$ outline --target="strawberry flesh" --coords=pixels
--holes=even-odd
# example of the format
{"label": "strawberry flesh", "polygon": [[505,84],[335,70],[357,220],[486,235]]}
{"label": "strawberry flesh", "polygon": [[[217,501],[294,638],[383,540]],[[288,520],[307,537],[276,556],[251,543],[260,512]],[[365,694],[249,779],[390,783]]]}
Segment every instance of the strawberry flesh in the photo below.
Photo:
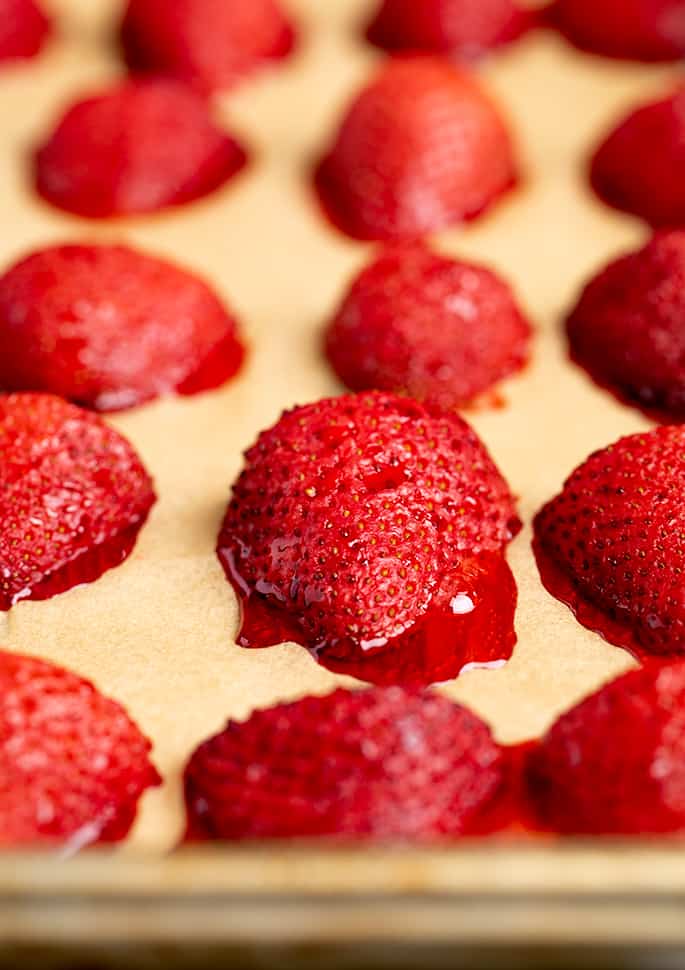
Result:
{"label": "strawberry flesh", "polygon": [[449,409],[468,406],[498,382],[526,364],[530,329],[506,283],[488,269],[438,255],[419,242],[389,246],[355,279],[329,327],[325,339],[326,355],[343,383],[353,390],[378,389],[399,392]]}
{"label": "strawberry flesh", "polygon": [[584,50],[608,57],[649,62],[680,60],[685,54],[685,3],[681,0],[600,0],[556,0],[547,13],[547,19],[574,45]]}
{"label": "strawberry flesh", "polygon": [[612,262],[588,283],[566,323],[572,358],[589,373],[599,385],[609,389],[622,401],[639,407],[651,417],[666,423],[685,421],[685,331],[682,325],[685,314],[685,231],[665,231],[658,234],[645,246]]}
{"label": "strawberry flesh", "polygon": [[121,28],[121,38],[127,63],[134,72],[154,73],[172,76],[189,83],[208,93],[230,87],[268,62],[286,57],[292,50],[295,38],[294,30],[276,0],[175,0],[171,4],[166,0],[129,0]]}
{"label": "strawberry flesh", "polygon": [[49,395],[17,394],[0,395],[0,610],[6,611],[23,599],[44,600],[75,586],[94,581],[105,571],[122,562],[129,554],[155,500],[151,480],[133,449],[124,438],[93,415]]}
{"label": "strawberry flesh", "polygon": [[245,723],[229,722],[225,730],[197,747],[184,772],[189,841],[328,836],[375,839],[435,839],[488,832],[505,825],[510,818],[508,759],[482,720],[441,696],[393,687],[351,692],[340,689],[325,697],[311,697],[253,713]]}
{"label": "strawberry flesh", "polygon": [[570,606],[582,624],[602,634],[610,642],[627,649],[639,659],[685,653],[685,601],[682,595],[682,576],[685,569],[685,509],[682,498],[685,487],[685,427],[662,427],[621,439],[615,444],[593,454],[569,476],[561,493],[540,510],[534,521],[534,549],[543,583],[552,594]]}
{"label": "strawberry flesh", "polygon": [[523,9],[511,0],[424,0],[418,3],[414,0],[383,0],[366,33],[371,43],[388,51],[432,52],[465,59],[475,58],[518,39],[533,22],[532,12]]}
{"label": "strawberry flesh", "polygon": [[561,716],[540,743],[530,747],[526,768],[527,791],[541,828],[571,834],[616,834],[631,835],[682,831],[685,827],[685,663],[652,665],[624,674]]}
{"label": "strawberry flesh", "polygon": [[303,644],[322,664],[358,671],[374,682],[428,683],[454,676],[467,664],[507,659],[515,641],[512,624],[516,595],[514,580],[502,559],[504,547],[520,527],[508,487],[473,431],[457,415],[389,394],[373,393],[321,401],[286,413],[246,454],[247,466],[235,484],[218,542],[218,555],[242,603],[241,646],[264,647],[289,639]]}
{"label": "strawberry flesh", "polygon": [[31,58],[39,53],[50,34],[51,29],[49,19],[35,0],[0,0],[0,62]]}
{"label": "strawberry flesh", "polygon": [[71,673],[41,660],[0,651],[0,847],[66,843],[71,849],[97,842],[113,842],[125,838],[135,818],[138,799],[148,787],[158,785],[161,779],[149,759],[150,743],[120,705],[99,693],[92,684]]}
{"label": "strawberry flesh", "polygon": [[630,113],[615,127],[599,146],[591,161],[590,178],[593,189],[605,203],[617,209],[634,214],[655,227],[677,227],[685,224],[685,189],[681,175],[685,162],[685,88],[681,86],[668,96],[641,106]]}
{"label": "strawberry flesh", "polygon": [[246,155],[238,143],[214,125],[205,100],[184,84],[171,80],[126,81],[104,92],[73,104],[65,113],[48,139],[38,150],[35,157],[35,179],[37,191],[47,201],[59,208],[87,218],[103,218],[147,213],[193,201],[219,188],[245,165]]}
{"label": "strawberry flesh", "polygon": [[388,240],[420,237],[426,233],[476,217],[516,182],[516,173],[511,140],[497,108],[472,77],[442,59],[423,56],[397,58],[389,61],[350,105],[330,149],[317,166],[314,183],[325,212],[340,230],[355,238]]}
{"label": "strawberry flesh", "polygon": [[0,278],[0,387],[4,390],[34,390],[50,392],[99,411],[131,407],[171,391],[193,393],[223,383],[239,369],[244,351],[237,337],[236,324],[210,288],[199,278],[166,262],[122,246],[66,245],[40,250],[19,262]]}

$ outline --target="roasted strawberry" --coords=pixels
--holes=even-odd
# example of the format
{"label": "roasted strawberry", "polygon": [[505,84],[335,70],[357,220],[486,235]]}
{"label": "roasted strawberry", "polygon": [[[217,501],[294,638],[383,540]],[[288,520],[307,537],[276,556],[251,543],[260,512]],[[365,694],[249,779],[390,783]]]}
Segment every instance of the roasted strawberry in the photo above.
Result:
{"label": "roasted strawberry", "polygon": [[0,651],[0,847],[40,843],[67,843],[74,849],[97,842],[119,841],[126,836],[136,816],[137,801],[146,789],[159,784],[161,779],[149,759],[151,744],[119,704],[102,695],[90,682],[45,661]]}
{"label": "roasted strawberry", "polygon": [[7,390],[38,390],[51,392],[98,410],[113,410],[130,407],[168,392],[193,393],[223,383],[239,369],[243,354],[235,322],[210,288],[199,278],[168,263],[122,246],[64,245],[41,250],[17,263],[0,280],[0,388]]}
{"label": "roasted strawberry", "polygon": [[74,586],[93,581],[105,571],[121,563],[131,551],[155,499],[151,481],[135,451],[124,438],[94,415],[49,395],[17,394],[0,396],[0,610],[7,610],[22,599],[46,599]]}
{"label": "roasted strawberry", "polygon": [[470,59],[511,42],[521,36],[533,20],[531,12],[522,8],[513,0],[420,0],[383,0],[367,31],[367,37],[373,44],[389,51],[422,51],[448,54],[455,57]]}
{"label": "roasted strawberry", "polygon": [[471,77],[443,60],[427,57],[407,57],[389,61],[350,106],[330,150],[317,168],[315,181],[323,205],[335,224],[351,236],[366,239],[390,239],[411,238],[476,216],[515,182],[515,168],[510,137],[496,107]]}
{"label": "roasted strawberry", "polygon": [[685,189],[681,175],[685,162],[685,87],[679,87],[675,92],[664,98],[642,106],[630,113],[603,141],[592,158],[590,173],[592,186],[601,199],[609,205],[640,217],[655,227],[674,227],[685,225]]}
{"label": "roasted strawberry", "polygon": [[685,427],[664,427],[620,439],[616,444],[594,453],[569,476],[561,493],[539,512],[534,522],[534,547],[543,583],[553,595],[569,605],[582,624],[601,633],[607,640],[627,649],[638,656],[680,654],[685,653],[685,600],[682,594],[682,577],[685,567]]}
{"label": "roasted strawberry", "polygon": [[204,100],[183,84],[172,80],[148,80],[122,83],[104,92],[73,104],[66,112],[49,138],[36,153],[36,186],[39,193],[53,205],[84,217],[99,218],[145,213],[189,202],[212,192],[233,176],[245,163],[246,155],[237,143],[214,125]]}
{"label": "roasted strawberry", "polygon": [[33,57],[40,51],[50,32],[50,22],[36,0],[0,0],[0,62]]}
{"label": "roasted strawberry", "polygon": [[685,664],[681,663],[659,666],[652,664],[619,677],[560,717],[540,743],[530,747],[527,766],[527,787],[541,826],[565,833],[635,834],[673,832],[685,828]]}
{"label": "roasted strawberry", "polygon": [[531,328],[521,313],[507,284],[487,268],[437,255],[418,242],[389,247],[355,279],[326,333],[326,353],[341,381],[354,390],[379,389],[404,393],[417,399],[430,401],[447,409],[466,406],[500,380],[522,367],[526,360]]}
{"label": "roasted strawberry", "polygon": [[685,230],[658,233],[644,248],[615,260],[589,282],[567,321],[567,330],[572,356],[599,384],[610,389],[623,401],[640,407],[651,416],[675,423],[685,420],[685,332],[682,324],[685,317]]}
{"label": "roasted strawberry", "polygon": [[184,772],[189,840],[322,836],[427,839],[485,832],[504,825],[511,814],[507,757],[481,719],[437,694],[412,692],[396,687],[353,692],[338,690],[325,697],[314,697],[256,712],[244,723],[229,722],[226,729],[197,748]]}
{"label": "roasted strawberry", "polygon": [[281,9],[279,0],[173,0],[129,0],[122,25],[121,36],[126,58],[132,70],[170,75],[191,83],[208,92],[229,87],[267,62],[284,57],[291,51],[294,41],[294,30]]}
{"label": "roasted strawberry", "polygon": [[519,526],[509,489],[476,435],[457,415],[389,394],[371,393],[326,400],[290,411],[246,453],[247,465],[237,481],[218,540],[218,554],[244,608],[239,644],[258,648],[291,639],[303,644],[325,665],[376,682],[428,683],[456,676],[466,664],[508,658],[514,643],[513,623],[516,589],[502,551]]}
{"label": "roasted strawberry", "polygon": [[556,0],[549,13],[549,20],[575,45],[585,50],[605,56],[649,62],[679,60],[685,55],[685,2],[681,0],[574,0]]}

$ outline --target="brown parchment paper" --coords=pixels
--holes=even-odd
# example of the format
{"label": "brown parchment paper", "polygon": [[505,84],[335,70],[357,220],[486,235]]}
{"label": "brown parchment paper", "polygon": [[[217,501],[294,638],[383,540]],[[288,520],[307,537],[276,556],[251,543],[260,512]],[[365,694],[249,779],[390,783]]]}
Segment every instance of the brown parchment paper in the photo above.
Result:
{"label": "brown parchment paper", "polygon": [[[67,103],[122,72],[110,35],[121,4],[110,0],[51,0],[61,30],[42,58],[0,74],[0,145],[1,269],[32,248],[58,241],[123,240],[183,263],[207,277],[241,318],[251,354],[240,378],[217,392],[149,405],[111,420],[137,447],[156,481],[159,500],[130,560],[95,583],[41,603],[22,603],[0,618],[0,642],[12,649],[47,657],[93,679],[103,691],[122,701],[155,743],[154,757],[166,784],[145,797],[129,846],[165,850],[175,845],[183,827],[180,772],[193,747],[230,718],[244,718],[253,708],[354,682],[329,674],[295,644],[250,652],[235,646],[238,605],[214,555],[215,536],[243,449],[287,407],[341,391],[320,355],[320,331],[350,277],[367,260],[372,248],[343,238],[324,221],[309,187],[309,167],[336,125],[344,104],[372,70],[380,55],[362,44],[356,27],[368,15],[374,0],[282,0],[300,24],[301,44],[294,59],[216,102],[217,114],[251,147],[252,165],[223,190],[201,202],[157,217],[97,224],[48,209],[30,190],[29,152]],[[610,122],[637,99],[647,99],[664,87],[673,69],[627,65],[580,55],[543,32],[494,57],[478,70],[503,107],[518,141],[523,184],[482,220],[435,237],[444,251],[488,262],[512,281],[537,330],[531,367],[504,387],[505,408],[468,415],[517,493],[526,527],[508,554],[519,586],[518,643],[512,660],[500,670],[470,672],[442,690],[488,719],[500,739],[511,742],[537,735],[564,708],[632,663],[629,656],[587,631],[541,587],[530,550],[530,519],[541,503],[557,491],[566,475],[592,450],[649,423],[599,390],[567,360],[559,321],[582,280],[615,253],[639,243],[647,232],[638,222],[601,207],[590,195],[583,178],[586,154]]]}

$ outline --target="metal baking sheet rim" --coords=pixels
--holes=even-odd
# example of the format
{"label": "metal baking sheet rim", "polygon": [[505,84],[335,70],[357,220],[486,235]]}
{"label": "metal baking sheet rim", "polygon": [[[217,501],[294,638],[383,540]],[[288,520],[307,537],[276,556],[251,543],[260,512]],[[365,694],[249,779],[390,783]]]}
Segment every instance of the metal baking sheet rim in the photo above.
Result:
{"label": "metal baking sheet rim", "polygon": [[130,943],[332,944],[338,942],[450,943],[462,945],[573,944],[685,946],[685,858],[682,841],[596,843],[570,840],[552,846],[467,843],[458,849],[371,848],[367,850],[275,844],[226,849],[183,850],[165,857],[94,852],[58,865],[44,855],[6,855],[0,864],[0,945],[55,943],[103,943],[124,938]]}

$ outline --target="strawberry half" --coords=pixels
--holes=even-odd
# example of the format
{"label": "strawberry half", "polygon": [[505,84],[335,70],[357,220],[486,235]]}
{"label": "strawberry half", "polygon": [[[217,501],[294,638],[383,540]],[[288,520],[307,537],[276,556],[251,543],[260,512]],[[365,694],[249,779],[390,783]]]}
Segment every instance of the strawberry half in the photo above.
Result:
{"label": "strawberry half", "polygon": [[294,43],[294,31],[276,0],[175,0],[171,4],[166,0],[129,0],[121,28],[121,37],[127,63],[136,72],[149,72],[173,76],[197,86],[206,93],[233,86],[237,81],[269,62],[289,55]]}
{"label": "strawberry half", "polygon": [[230,179],[246,163],[245,153],[237,143],[214,125],[205,101],[185,85],[173,80],[157,80],[124,82],[109,90],[73,104],[66,112],[49,138],[37,151],[35,159],[36,188],[43,198],[57,207],[84,217],[101,218],[151,212],[192,201],[210,193]]}
{"label": "strawberry half", "polygon": [[628,115],[602,142],[592,158],[590,170],[591,184],[598,196],[607,204],[640,217],[655,227],[675,227],[685,224],[685,189],[681,175],[685,162],[685,87],[680,87],[670,95],[654,102],[639,107]]}
{"label": "strawberry half", "polygon": [[560,30],[571,43],[582,49],[605,56],[649,62],[680,60],[685,54],[685,3],[681,0],[600,0],[556,0],[549,12],[549,21]]}
{"label": "strawberry half", "polygon": [[443,60],[427,57],[409,57],[390,60],[356,98],[346,114],[331,148],[318,166],[314,180],[322,203],[334,223],[345,233],[360,239],[391,239],[412,238],[477,216],[516,181],[511,139],[496,107],[472,77]]}
{"label": "strawberry half", "polygon": [[672,832],[685,829],[685,663],[660,666],[651,665],[621,676],[561,716],[540,743],[530,747],[527,764],[527,790],[542,827],[565,833],[635,834]]}
{"label": "strawberry half", "polygon": [[389,51],[421,51],[447,54],[458,58],[471,59],[516,40],[532,24],[532,13],[522,8],[513,0],[420,0],[383,0],[367,30],[367,38],[375,45]]}
{"label": "strawberry half", "polygon": [[449,409],[467,406],[502,379],[522,367],[527,359],[530,326],[519,310],[509,286],[488,269],[435,254],[421,243],[389,247],[354,280],[326,333],[326,354],[341,381],[353,390],[379,389],[399,392]]}
{"label": "strawberry half", "polygon": [[246,723],[229,722],[223,732],[203,743],[193,754],[184,773],[189,840],[330,836],[385,839],[431,839],[492,831],[508,822],[508,761],[502,748],[495,743],[487,726],[469,711],[436,694],[408,692],[400,688],[380,688],[356,692],[338,690],[325,697],[312,697],[253,713]]}
{"label": "strawberry half", "polygon": [[155,499],[152,484],[138,456],[126,440],[97,417],[50,395],[17,394],[0,396],[0,610],[8,610],[21,599],[47,599],[74,586],[93,581],[105,571],[121,563],[130,553]]}
{"label": "strawberry half", "polygon": [[30,58],[39,53],[50,33],[50,23],[48,18],[35,0],[0,0],[0,61],[9,61]]}
{"label": "strawberry half", "polygon": [[514,581],[503,558],[504,547],[520,527],[509,488],[474,432],[457,415],[389,394],[373,393],[326,400],[287,412],[246,454],[246,467],[237,480],[218,541],[218,555],[243,605],[240,645],[260,648],[291,639],[304,645],[325,665],[374,682],[426,683],[455,677],[466,664],[507,659],[515,641],[513,623],[516,595]]}
{"label": "strawberry half", "polygon": [[162,781],[149,758],[151,744],[119,704],[100,694],[90,682],[42,660],[0,651],[0,847],[40,843],[67,844],[74,849],[97,842],[112,842],[124,839],[135,819],[138,800],[146,789]]}
{"label": "strawberry half", "polygon": [[571,607],[582,624],[600,633],[610,642],[627,649],[639,657],[685,653],[685,600],[682,595],[682,575],[685,568],[685,509],[682,498],[685,487],[685,427],[664,427],[621,439],[615,444],[593,454],[569,476],[561,493],[539,512],[534,523],[534,548],[543,583],[551,593]]}
{"label": "strawberry half", "polygon": [[168,263],[122,246],[64,245],[41,250],[20,261],[0,279],[0,387],[6,390],[37,390],[50,392],[98,410],[114,410],[133,406],[168,392],[193,393],[221,384],[238,371],[243,355],[235,322],[210,288],[201,279]]}
{"label": "strawberry half", "polygon": [[659,233],[645,247],[613,261],[586,286],[566,325],[572,356],[600,385],[608,388],[626,403],[638,406],[652,417],[674,423],[685,420],[685,335],[682,324],[685,313],[685,231],[672,231]]}

